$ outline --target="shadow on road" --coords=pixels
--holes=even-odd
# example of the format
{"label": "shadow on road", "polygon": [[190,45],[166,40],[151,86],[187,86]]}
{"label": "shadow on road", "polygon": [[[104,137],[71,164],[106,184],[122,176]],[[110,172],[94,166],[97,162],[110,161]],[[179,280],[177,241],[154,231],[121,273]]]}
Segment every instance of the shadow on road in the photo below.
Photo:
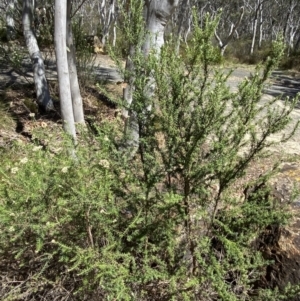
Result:
{"label": "shadow on road", "polygon": [[[289,73],[285,71],[273,71],[271,77],[271,84],[263,90],[264,94],[279,98],[283,100],[287,97],[294,98],[300,91],[300,75],[293,73]],[[4,58],[0,59],[0,93],[6,87],[10,86],[16,83],[22,84],[27,83],[33,83],[32,65],[28,57],[24,59],[22,66],[18,71],[8,65]],[[116,68],[100,65],[93,66],[86,72],[91,72],[94,74],[97,81],[106,82],[122,82],[123,80],[122,76]],[[228,79],[228,83],[233,90],[237,90],[239,84],[245,77],[249,77],[251,73],[250,71],[244,68],[235,68]],[[46,76],[48,80],[57,80],[56,64],[53,59],[45,60]],[[300,101],[296,107],[300,109]]]}
{"label": "shadow on road", "polygon": [[[272,82],[271,86],[268,87],[264,89],[264,93],[270,95],[274,97],[278,97],[283,100],[284,100],[288,97],[292,99],[295,98],[300,91],[300,79],[299,77],[287,75],[286,72],[282,71],[274,71],[271,76],[271,80]],[[300,104],[299,101],[296,107],[300,109]]]}

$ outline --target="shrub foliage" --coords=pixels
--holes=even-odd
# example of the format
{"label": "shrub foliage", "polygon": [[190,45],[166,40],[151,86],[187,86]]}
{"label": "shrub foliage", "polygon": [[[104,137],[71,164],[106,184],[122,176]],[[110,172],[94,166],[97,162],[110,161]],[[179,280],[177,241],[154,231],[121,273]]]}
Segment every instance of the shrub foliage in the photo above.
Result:
{"label": "shrub foliage", "polygon": [[[255,284],[267,264],[253,243],[268,225],[281,225],[287,221],[287,211],[272,200],[267,181],[273,172],[270,171],[249,183],[245,180],[240,194],[235,183],[242,180],[250,163],[265,154],[264,150],[273,143],[267,138],[280,131],[289,123],[289,115],[295,103],[286,103],[285,109],[277,109],[274,105],[275,101],[260,103],[264,82],[283,54],[280,41],[273,45],[272,54],[251,78],[243,81],[233,93],[225,83],[229,75],[222,72],[214,65],[219,59],[218,51],[210,44],[216,24],[207,21],[205,29],[195,28],[194,35],[185,51],[185,60],[174,54],[172,40],[163,47],[160,55],[152,54],[144,61],[138,48],[132,55],[135,75],[134,101],[131,108],[137,114],[141,140],[138,154],[130,161],[115,148],[115,127],[111,124],[101,125],[96,136],[88,133],[77,148],[77,161],[62,150],[44,149],[37,145],[17,146],[8,154],[3,152],[0,170],[0,230],[1,300],[231,300],[273,300],[281,298],[279,293],[257,288]],[[149,78],[155,81],[155,97],[147,99],[144,92],[148,87]],[[146,110],[151,104],[152,110]]]}

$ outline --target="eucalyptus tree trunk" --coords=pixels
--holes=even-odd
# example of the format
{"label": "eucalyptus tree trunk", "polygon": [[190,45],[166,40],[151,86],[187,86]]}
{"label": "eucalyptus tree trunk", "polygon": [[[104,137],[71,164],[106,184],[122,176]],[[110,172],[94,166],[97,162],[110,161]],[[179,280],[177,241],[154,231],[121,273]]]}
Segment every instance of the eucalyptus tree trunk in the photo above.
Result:
{"label": "eucalyptus tree trunk", "polygon": [[149,54],[150,50],[155,50],[156,55],[159,55],[161,47],[164,45],[164,35],[166,24],[170,18],[175,9],[178,5],[179,0],[145,0],[145,9],[146,31],[147,33],[145,42],[143,48],[145,57]]}
{"label": "eucalyptus tree trunk", "polygon": [[115,47],[116,46],[117,32],[117,26],[115,21],[115,24],[113,26],[113,35],[112,46]]}
{"label": "eucalyptus tree trunk", "polygon": [[258,48],[260,49],[262,45],[263,33],[263,4],[261,4],[259,11],[260,18],[259,27],[259,35]]}
{"label": "eucalyptus tree trunk", "polygon": [[235,24],[233,23],[232,22],[231,27],[228,35],[223,42],[215,30],[214,34],[216,39],[217,39],[219,48],[220,48],[221,54],[223,56],[227,47],[229,43],[232,39],[234,34],[239,26],[242,20],[244,13],[244,7],[241,7],[240,14],[239,18]]}
{"label": "eucalyptus tree trunk", "polygon": [[73,110],[72,105],[72,99],[70,85],[70,81],[68,64],[67,53],[66,37],[67,23],[67,0],[55,0],[55,32],[54,36],[56,56],[57,69],[59,86],[60,104],[64,130],[76,141],[76,134],[74,118]]}
{"label": "eucalyptus tree trunk", "polygon": [[[167,22],[178,5],[179,0],[145,0],[144,15],[146,27],[146,37],[142,49],[145,59],[149,54],[153,50],[156,55],[159,56],[161,47],[164,45],[164,34]],[[137,113],[132,110],[129,117],[129,121],[126,125],[127,128],[125,130],[128,134],[128,136],[125,147],[129,150],[129,156],[131,157],[138,151],[140,136],[140,130],[138,122]],[[145,99],[151,99],[153,96],[155,88],[155,83],[153,78],[148,78],[148,84],[144,92]],[[130,107],[132,100],[132,93],[134,89],[134,83],[128,83],[128,84],[124,91],[124,99]],[[135,67],[130,62],[126,67],[131,70]],[[147,106],[146,110],[151,110],[151,108]],[[131,46],[131,51],[133,51],[132,44]]]}
{"label": "eucalyptus tree trunk", "polygon": [[102,27],[103,25],[102,33],[102,37],[101,42],[104,49],[107,40],[109,36],[109,34],[111,27],[112,23],[114,23],[116,18],[116,11],[115,9],[116,5],[115,0],[110,0],[109,7],[107,8],[103,8],[105,11],[105,9],[108,11],[104,12],[103,11],[103,16]]}
{"label": "eucalyptus tree trunk", "polygon": [[23,15],[22,19],[23,23],[23,31],[26,43],[28,50],[33,66],[33,70],[34,80],[37,98],[37,102],[40,107],[47,112],[54,109],[53,103],[50,95],[45,74],[45,70],[44,63],[32,26],[33,22],[33,18],[34,0],[23,0]]}
{"label": "eucalyptus tree trunk", "polygon": [[189,22],[188,18],[187,13],[189,10],[190,4],[190,0],[183,0],[180,7],[179,12],[179,18],[177,34],[176,48],[175,49],[176,53],[179,54],[180,46],[181,39],[185,23],[184,21],[188,21]]}
{"label": "eucalyptus tree trunk", "polygon": [[84,115],[82,99],[78,80],[76,64],[75,45],[74,45],[72,29],[71,18],[71,0],[67,0],[67,33],[66,31],[67,39],[67,45],[68,49],[67,54],[70,81],[70,85],[72,101],[72,105],[74,118],[75,123],[80,123],[84,124]]}
{"label": "eucalyptus tree trunk", "polygon": [[132,156],[135,154],[139,145],[139,127],[136,114],[133,110],[129,113],[128,109],[131,105],[133,101],[134,81],[135,81],[134,70],[134,65],[131,59],[135,53],[135,49],[134,45],[130,45],[129,55],[126,61],[126,71],[130,74],[127,80],[127,86],[123,90],[123,98],[126,103],[126,109],[122,110],[122,115],[125,121],[125,146],[126,149],[129,149],[129,155]]}
{"label": "eucalyptus tree trunk", "polygon": [[15,1],[17,0],[9,0],[8,3],[6,11],[6,30],[7,40],[10,41],[15,39],[15,33],[16,35],[15,28],[14,16],[15,8]]}
{"label": "eucalyptus tree trunk", "polygon": [[289,6],[289,11],[285,22],[284,37],[285,38],[287,43],[288,49],[287,55],[289,56],[292,50],[293,51],[294,49],[294,41],[296,33],[298,33],[299,26],[300,22],[299,21],[299,17],[297,12],[299,12],[299,1],[290,1]]}
{"label": "eucalyptus tree trunk", "polygon": [[257,28],[258,19],[259,5],[257,8],[256,6],[255,15],[253,27],[253,32],[251,46],[250,51],[250,55],[252,55],[254,51],[255,42],[256,38]]}

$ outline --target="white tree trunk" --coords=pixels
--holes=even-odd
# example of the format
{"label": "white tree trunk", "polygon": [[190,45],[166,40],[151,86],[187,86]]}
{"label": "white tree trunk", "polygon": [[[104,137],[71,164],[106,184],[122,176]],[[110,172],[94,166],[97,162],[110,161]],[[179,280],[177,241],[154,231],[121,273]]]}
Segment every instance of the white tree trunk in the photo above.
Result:
{"label": "white tree trunk", "polygon": [[15,39],[15,24],[14,20],[15,4],[15,0],[9,0],[8,3],[6,12],[6,16],[7,40],[10,41]]}
{"label": "white tree trunk", "polygon": [[146,0],[145,14],[147,35],[143,48],[145,56],[147,56],[152,48],[159,55],[160,50],[164,43],[164,33],[167,22],[171,16],[175,8],[177,7],[179,0]]}
{"label": "white tree trunk", "polygon": [[[152,49],[156,55],[159,55],[161,48],[164,44],[164,35],[166,24],[178,4],[179,0],[146,0],[144,13],[146,24],[146,38],[142,49],[146,58],[149,54]],[[140,135],[137,114],[136,112],[132,111],[130,115],[128,124],[125,126],[129,127],[124,131],[128,133],[128,138],[126,142],[126,148],[129,148],[129,156],[132,157],[136,152],[139,146],[139,139]],[[124,91],[124,100],[127,102],[128,106],[133,102],[132,93],[134,89],[134,83],[129,83]],[[155,88],[154,80],[150,78],[149,83],[144,92],[146,98],[150,99],[153,95]],[[129,58],[126,68],[132,70],[134,67]],[[134,51],[132,47],[131,45],[131,51]],[[152,109],[148,107],[147,110]]]}
{"label": "white tree trunk", "polygon": [[74,118],[72,106],[72,101],[70,85],[70,81],[67,54],[66,35],[67,23],[66,25],[67,15],[67,0],[55,0],[55,36],[54,34],[56,57],[57,69],[59,85],[60,104],[64,130],[76,140],[76,134]]}
{"label": "white tree trunk", "polygon": [[258,0],[257,3],[257,5],[255,11],[255,17],[253,27],[253,33],[251,47],[250,51],[250,55],[252,55],[254,51],[255,44],[256,38],[257,29],[258,19],[258,15],[260,8],[261,4],[260,0]]}
{"label": "white tree trunk", "polygon": [[76,59],[75,48],[73,40],[72,26],[71,21],[71,0],[67,0],[67,45],[68,49],[67,54],[69,71],[70,81],[71,94],[72,98],[72,103],[74,118],[75,123],[80,123],[84,124],[84,115],[82,99],[78,80],[76,64]]}
{"label": "white tree trunk", "polygon": [[244,7],[241,7],[240,14],[239,18],[235,24],[232,23],[231,26],[230,31],[228,35],[224,40],[224,43],[219,36],[215,30],[214,34],[216,39],[217,39],[221,54],[223,56],[227,47],[229,42],[232,40],[233,36],[240,24],[242,20],[244,13]]}
{"label": "white tree trunk", "polygon": [[109,6],[108,13],[106,16],[105,24],[103,28],[102,34],[102,38],[101,41],[103,45],[104,48],[106,43],[106,42],[109,36],[109,32],[111,27],[112,22],[114,22],[115,14],[115,0],[111,0],[111,2]]}
{"label": "white tree trunk", "polygon": [[33,21],[33,12],[34,4],[32,0],[23,0],[23,31],[26,43],[33,66],[33,70],[35,87],[37,96],[37,101],[39,105],[43,110],[48,111],[53,110],[54,108],[52,100],[49,91],[45,74],[45,70],[43,58],[38,46],[36,38],[32,27]]}
{"label": "white tree trunk", "polygon": [[259,38],[258,45],[259,49],[260,49],[262,45],[263,33],[263,5],[261,4],[259,12],[260,16],[259,29]]}
{"label": "white tree trunk", "polygon": [[257,27],[257,19],[254,20],[253,33],[251,46],[250,53],[252,55],[254,51],[256,37]]}
{"label": "white tree trunk", "polygon": [[134,55],[135,49],[134,45],[130,45],[129,55],[126,61],[126,71],[131,75],[127,80],[127,86],[123,90],[123,99],[125,100],[127,108],[123,110],[122,115],[125,121],[125,133],[126,139],[126,143],[125,147],[128,148],[133,149],[133,154],[135,153],[139,144],[139,129],[137,121],[137,117],[135,112],[131,112],[130,115],[128,109],[131,106],[133,99],[134,84],[135,78],[133,75],[134,71],[134,65],[131,59]]}
{"label": "white tree trunk", "polygon": [[[183,0],[180,7],[181,9],[178,10],[180,11],[179,18],[177,34],[177,38],[175,51],[178,55],[179,54],[180,46],[181,39],[184,27],[184,24],[188,17],[187,14],[190,5],[189,0]],[[188,21],[189,23],[189,20]]]}
{"label": "white tree trunk", "polygon": [[113,27],[113,37],[112,46],[115,47],[116,45],[117,34],[117,30],[115,29],[117,29],[116,24],[116,22]]}

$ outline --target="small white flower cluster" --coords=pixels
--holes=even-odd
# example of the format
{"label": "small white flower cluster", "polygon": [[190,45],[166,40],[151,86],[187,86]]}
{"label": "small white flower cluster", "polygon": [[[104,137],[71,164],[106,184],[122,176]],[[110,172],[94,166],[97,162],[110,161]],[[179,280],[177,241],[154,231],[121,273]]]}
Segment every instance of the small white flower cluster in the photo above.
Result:
{"label": "small white flower cluster", "polygon": [[[17,166],[15,166],[11,168],[10,171],[12,174],[16,174],[19,170],[19,167]],[[19,160],[20,165],[21,164],[26,164],[28,162],[28,158],[26,157],[25,157]]]}
{"label": "small white flower cluster", "polygon": [[40,144],[39,146],[34,146],[32,150],[34,152],[35,152],[42,149],[43,148]]}
{"label": "small white flower cluster", "polygon": [[16,174],[18,172],[19,168],[17,167],[12,167],[11,169],[11,173],[14,174]]}
{"label": "small white flower cluster", "polygon": [[26,164],[28,162],[28,158],[26,157],[25,157],[21,159],[20,162],[22,164]]}
{"label": "small white flower cluster", "polygon": [[66,166],[62,168],[61,171],[63,173],[67,173],[69,168],[70,167]]}
{"label": "small white flower cluster", "polygon": [[105,168],[105,169],[109,169],[110,165],[109,161],[105,159],[99,161],[99,165]]}

